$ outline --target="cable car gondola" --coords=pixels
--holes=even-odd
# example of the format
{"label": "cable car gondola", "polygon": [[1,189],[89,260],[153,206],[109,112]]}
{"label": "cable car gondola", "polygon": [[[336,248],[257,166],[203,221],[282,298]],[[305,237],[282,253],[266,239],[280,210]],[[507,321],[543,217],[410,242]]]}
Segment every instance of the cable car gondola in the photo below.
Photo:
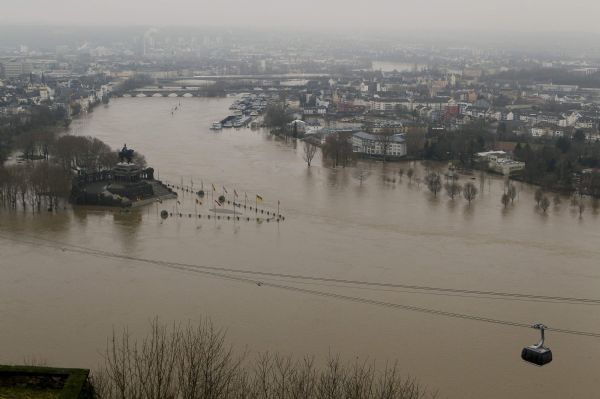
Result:
{"label": "cable car gondola", "polygon": [[528,346],[522,349],[521,356],[522,359],[527,362],[541,367],[551,362],[552,360],[552,353],[550,349],[544,346],[545,335],[544,332],[548,327],[544,325],[540,323],[532,325],[532,328],[540,330],[541,334],[541,339],[538,343],[534,345]]}

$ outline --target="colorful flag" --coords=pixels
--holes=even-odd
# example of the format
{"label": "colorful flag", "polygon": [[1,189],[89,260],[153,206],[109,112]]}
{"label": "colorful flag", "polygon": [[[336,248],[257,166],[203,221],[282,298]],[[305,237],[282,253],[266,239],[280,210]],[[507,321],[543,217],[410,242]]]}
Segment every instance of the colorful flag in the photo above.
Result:
{"label": "colorful flag", "polygon": [[259,202],[262,202],[263,201],[263,197],[257,194],[256,196],[256,200]]}

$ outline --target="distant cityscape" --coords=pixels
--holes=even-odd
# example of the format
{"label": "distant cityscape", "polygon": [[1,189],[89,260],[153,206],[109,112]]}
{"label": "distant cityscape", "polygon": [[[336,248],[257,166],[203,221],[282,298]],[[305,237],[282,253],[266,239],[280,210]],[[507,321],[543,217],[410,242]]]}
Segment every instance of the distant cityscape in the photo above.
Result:
{"label": "distant cityscape", "polygon": [[[597,155],[583,157],[581,147],[569,159],[568,171],[557,176],[561,155],[555,153],[545,166],[535,165],[531,155],[543,147],[565,149],[565,140],[592,144],[600,141],[600,59],[593,53],[564,52],[563,57],[540,50],[486,48],[480,45],[448,47],[397,41],[392,38],[354,39],[337,34],[322,42],[318,33],[271,35],[267,33],[171,31],[167,29],[140,28],[112,40],[92,34],[66,44],[47,43],[43,45],[21,44],[17,38],[0,48],[0,118],[5,129],[0,137],[0,154],[4,159],[12,153],[9,126],[30,124],[41,109],[46,109],[67,125],[76,116],[120,96],[151,97],[174,97],[244,95],[246,99],[232,104],[232,116],[216,115],[213,127],[266,126],[277,132],[305,139],[316,145],[325,146],[329,136],[343,136],[352,147],[352,152],[361,156],[389,159],[426,159],[459,161],[459,167],[474,168],[476,155],[489,170],[507,175],[521,174],[527,182],[547,185],[549,189],[595,191],[596,187],[577,187],[583,174],[596,173],[600,160]],[[477,131],[466,146],[463,132],[473,128]],[[273,117],[273,107],[279,107],[281,118]]]}

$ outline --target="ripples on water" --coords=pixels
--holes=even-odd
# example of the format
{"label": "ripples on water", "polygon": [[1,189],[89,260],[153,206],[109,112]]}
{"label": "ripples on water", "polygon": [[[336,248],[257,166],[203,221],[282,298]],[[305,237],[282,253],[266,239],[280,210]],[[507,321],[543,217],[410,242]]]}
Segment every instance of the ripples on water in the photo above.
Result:
{"label": "ripples on water", "polygon": [[[399,168],[408,169],[407,163],[364,163],[371,173],[361,186],[352,168],[327,169],[318,158],[308,170],[302,159],[302,146],[250,129],[209,131],[210,123],[227,115],[231,99],[120,98],[72,124],[71,133],[96,136],[116,148],[125,144],[143,153],[162,179],[178,183],[223,187],[253,196],[260,194],[272,210],[280,200],[285,223],[228,222],[185,217],[160,220],[159,209],[175,209],[174,201],[127,212],[81,208],[70,212],[36,215],[1,215],[0,231],[14,237],[35,235],[59,242],[144,258],[272,272],[362,280],[564,296],[599,297],[600,232],[598,216],[587,210],[582,220],[570,210],[567,202],[543,215],[533,206],[533,188],[517,183],[519,198],[505,211],[499,201],[504,185],[500,178],[475,176],[480,195],[469,208],[463,198],[451,202],[443,193],[433,199],[424,186],[398,175]],[[548,343],[555,352],[555,361],[542,370],[526,366],[518,359],[521,347],[536,340],[535,332],[411,313],[260,287],[133,261],[111,259],[0,241],[2,251],[1,270],[0,338],[2,362],[20,362],[24,356],[36,356],[64,366],[94,366],[112,328],[127,325],[135,332],[144,331],[151,316],[180,321],[208,316],[229,330],[229,338],[239,348],[325,356],[329,351],[385,362],[399,359],[402,369],[441,391],[443,397],[588,397],[600,387],[596,379],[599,344],[593,339],[549,334]],[[542,321],[551,326],[600,332],[600,313],[592,306],[507,301],[435,295],[387,289],[361,289],[338,284],[290,281],[284,283],[363,297],[522,322]],[[207,204],[198,207],[189,193],[180,199],[183,213],[207,212]],[[171,117],[172,105],[181,101],[181,109]],[[424,166],[416,163],[417,175],[424,177]],[[584,345],[592,345],[584,353],[578,350]]]}

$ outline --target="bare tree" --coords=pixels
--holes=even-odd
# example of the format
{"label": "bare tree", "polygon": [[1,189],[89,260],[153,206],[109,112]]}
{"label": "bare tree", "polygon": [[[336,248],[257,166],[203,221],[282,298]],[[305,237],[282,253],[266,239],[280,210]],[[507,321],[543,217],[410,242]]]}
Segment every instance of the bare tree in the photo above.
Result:
{"label": "bare tree", "polygon": [[466,183],[463,189],[463,194],[464,198],[468,201],[469,205],[476,197],[478,193],[478,189],[477,188],[472,182],[467,182],[469,183]]}
{"label": "bare tree", "polygon": [[436,198],[438,193],[442,187],[441,179],[439,175],[440,174],[438,174],[434,172],[430,172],[425,178],[425,182],[429,190],[433,193]]}
{"label": "bare tree", "polygon": [[570,199],[570,205],[573,207],[577,207],[579,204],[580,200],[577,195],[576,193],[572,195]]}
{"label": "bare tree", "polygon": [[506,208],[510,202],[510,197],[507,193],[503,193],[501,197],[501,203],[503,204],[504,208]]}
{"label": "bare tree", "polygon": [[507,190],[507,194],[509,195],[511,202],[511,204],[515,202],[514,201],[517,196],[517,190],[515,185],[513,184],[509,184]]}
{"label": "bare tree", "polygon": [[108,343],[106,353],[106,368],[100,372],[103,392],[99,392],[100,398],[139,399],[155,399],[176,398],[178,393],[178,387],[176,383],[177,359],[179,355],[179,334],[177,330],[169,331],[166,326],[154,319],[151,324],[151,333],[140,342],[132,341],[127,330],[123,331],[119,339],[113,331],[112,339]]}
{"label": "bare tree", "polygon": [[308,167],[310,167],[317,150],[316,146],[306,141],[304,142],[303,153],[303,158],[307,164]]}
{"label": "bare tree", "polygon": [[178,354],[178,383],[182,399],[208,399],[226,397],[234,385],[244,356],[238,357],[234,356],[232,348],[225,344],[225,333],[221,330],[217,330],[210,321],[205,321],[195,326],[191,323],[178,332],[180,347]]}
{"label": "bare tree", "polygon": [[337,133],[328,135],[322,150],[324,157],[331,160],[334,168],[341,164],[344,168],[353,156],[352,146],[347,137],[341,134]]}
{"label": "bare tree", "polygon": [[409,178],[409,182],[412,183],[412,182],[415,172],[413,168],[409,168],[406,173],[408,178]]}
{"label": "bare tree", "polygon": [[534,198],[538,206],[539,206],[542,199],[544,195],[543,189],[539,188],[535,191],[534,196]]}
{"label": "bare tree", "polygon": [[454,200],[456,196],[460,194],[462,190],[462,186],[454,180],[450,182],[445,184],[445,188],[448,195],[452,200]]}
{"label": "bare tree", "polygon": [[542,209],[543,213],[546,213],[548,208],[550,205],[550,200],[545,196],[544,195],[540,202],[540,208]]}
{"label": "bare tree", "polygon": [[225,334],[207,322],[182,328],[176,325],[170,330],[155,320],[151,324],[151,333],[139,342],[132,339],[126,329],[118,339],[114,333],[107,346],[105,369],[93,374],[91,379],[96,395],[100,399],[217,399],[394,399],[423,399],[428,393],[414,379],[404,378],[399,374],[396,364],[379,372],[369,363],[357,361],[349,365],[342,364],[338,357],[330,356],[324,368],[318,370],[314,365],[314,360],[308,357],[296,362],[292,357],[262,353],[255,361],[247,362],[245,356],[237,357],[225,342]]}
{"label": "bare tree", "polygon": [[560,205],[562,201],[560,196],[559,194],[555,194],[553,198],[553,202],[555,206],[559,206]]}

